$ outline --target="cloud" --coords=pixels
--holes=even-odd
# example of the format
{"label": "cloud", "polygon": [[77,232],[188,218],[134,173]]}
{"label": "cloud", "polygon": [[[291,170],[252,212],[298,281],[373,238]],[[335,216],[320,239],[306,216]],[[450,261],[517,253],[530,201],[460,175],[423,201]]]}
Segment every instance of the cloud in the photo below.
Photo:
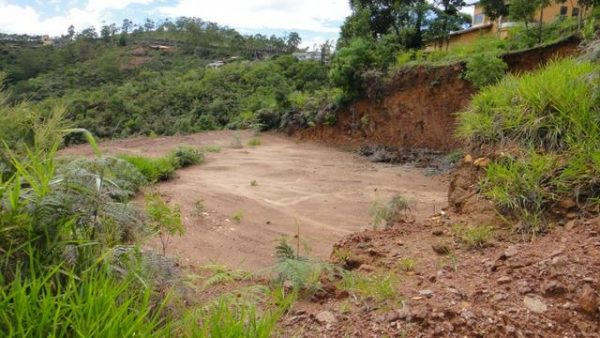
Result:
{"label": "cloud", "polygon": [[[4,0],[0,0],[0,32],[6,33],[29,34],[45,34],[56,36],[66,33],[68,26],[73,25],[79,30],[92,26],[100,27],[103,21],[107,21],[114,11],[121,10],[133,4],[149,4],[154,0],[90,0],[78,8],[71,0],[70,5],[71,8],[61,15],[42,17],[38,11],[29,5],[19,5],[11,4]],[[48,1],[47,3],[51,5],[56,5],[56,1]]]}
{"label": "cloud", "polygon": [[163,6],[158,9],[160,13],[171,17],[186,16],[195,16],[224,25],[240,29],[256,29],[305,30],[327,33],[337,33],[342,20],[351,13],[347,0],[256,0],[252,1],[244,0],[223,0],[219,1],[207,0],[179,0],[177,4],[170,6]]}

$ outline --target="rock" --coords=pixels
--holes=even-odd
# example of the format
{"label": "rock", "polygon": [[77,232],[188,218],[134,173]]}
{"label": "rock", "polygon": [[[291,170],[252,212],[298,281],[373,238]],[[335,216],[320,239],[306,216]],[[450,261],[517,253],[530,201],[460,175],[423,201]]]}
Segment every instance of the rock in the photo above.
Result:
{"label": "rock", "polygon": [[431,283],[436,283],[437,279],[437,275],[432,275],[428,278]]}
{"label": "rock", "polygon": [[568,210],[576,206],[577,205],[575,201],[573,199],[569,198],[565,198],[558,203],[558,206],[566,210]]}
{"label": "rock", "polygon": [[512,278],[508,276],[503,276],[496,280],[497,284],[501,285],[509,283],[512,281]]}
{"label": "rock", "polygon": [[477,167],[482,168],[486,167],[490,164],[491,160],[490,159],[486,157],[481,157],[483,158],[479,158],[472,163]]}
{"label": "rock", "polygon": [[506,249],[502,255],[501,254],[500,259],[505,260],[515,256],[519,253],[519,248],[517,245],[513,245]]}
{"label": "rock", "polygon": [[585,284],[582,291],[577,298],[580,309],[586,313],[590,314],[594,314],[598,312],[600,304],[600,300],[597,294],[589,285]]}
{"label": "rock", "polygon": [[441,243],[437,244],[432,245],[432,250],[438,254],[443,255],[449,254],[451,252],[450,248],[447,244]]}
{"label": "rock", "polygon": [[543,291],[546,296],[555,296],[563,294],[568,292],[568,290],[564,285],[557,281],[548,281],[543,287]]}
{"label": "rock", "polygon": [[442,236],[444,234],[443,230],[439,229],[436,229],[432,231],[432,235],[437,236]]}
{"label": "rock", "polygon": [[334,315],[329,311],[323,311],[316,315],[316,320],[321,324],[332,324],[336,322],[336,319]]}
{"label": "rock", "polygon": [[470,154],[466,154],[463,159],[463,162],[468,164],[473,162],[473,158]]}
{"label": "rock", "polygon": [[559,267],[566,266],[567,264],[567,263],[562,257],[558,256],[553,258],[552,259],[550,263],[552,266]]}
{"label": "rock", "polygon": [[371,273],[375,271],[376,269],[376,268],[370,265],[366,264],[362,264],[358,269],[358,271],[367,273]]}
{"label": "rock", "polygon": [[535,297],[525,296],[523,303],[524,303],[525,307],[531,311],[532,312],[540,314],[545,312],[546,310],[547,312],[547,306],[542,300],[537,297]]}
{"label": "rock", "polygon": [[[575,219],[579,216],[578,213],[569,212],[571,213],[567,213],[566,218],[570,220],[574,220]],[[565,227],[567,226],[566,224]]]}
{"label": "rock", "polygon": [[432,298],[434,294],[435,293],[431,290],[421,290],[420,292],[419,290],[419,295],[428,298]]}
{"label": "rock", "polygon": [[407,304],[403,304],[403,307],[395,311],[398,313],[399,319],[405,319],[409,318],[411,314],[411,310],[409,306]]}

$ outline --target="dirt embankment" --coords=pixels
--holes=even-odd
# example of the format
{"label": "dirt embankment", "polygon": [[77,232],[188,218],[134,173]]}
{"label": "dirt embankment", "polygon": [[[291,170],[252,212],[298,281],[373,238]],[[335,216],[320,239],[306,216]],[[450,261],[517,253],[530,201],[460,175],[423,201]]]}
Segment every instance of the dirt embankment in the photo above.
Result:
{"label": "dirt embankment", "polygon": [[[370,91],[369,97],[356,101],[347,109],[338,112],[337,123],[333,126],[319,125],[313,128],[296,131],[296,135],[303,139],[316,140],[356,148],[369,145],[385,146],[399,148],[425,148],[438,151],[448,152],[459,147],[458,141],[453,137],[455,126],[455,115],[467,106],[472,96],[476,91],[469,82],[463,79],[465,63],[442,67],[418,67],[404,70],[397,73],[383,86]],[[577,55],[579,42],[578,38],[570,38],[559,42],[542,47],[505,55],[504,58],[513,74],[532,70],[553,59]]]}

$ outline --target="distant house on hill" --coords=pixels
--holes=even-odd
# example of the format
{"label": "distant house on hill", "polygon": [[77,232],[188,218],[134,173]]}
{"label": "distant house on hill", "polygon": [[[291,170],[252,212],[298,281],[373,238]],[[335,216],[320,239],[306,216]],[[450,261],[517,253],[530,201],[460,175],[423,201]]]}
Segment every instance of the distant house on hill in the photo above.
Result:
{"label": "distant house on hill", "polygon": [[321,61],[322,56],[320,52],[312,51],[314,52],[299,52],[293,53],[293,55],[297,60],[302,61]]}
{"label": "distant house on hill", "polygon": [[[490,35],[495,35],[505,39],[509,33],[509,29],[517,24],[508,17],[503,17],[493,20],[486,14],[484,8],[479,1],[473,1],[469,4],[474,6],[474,12],[472,24],[470,28],[450,33],[448,39],[444,44],[437,40],[426,49],[431,50],[442,48],[446,48],[462,44],[468,44],[473,42],[481,36]],[[563,3],[558,4],[554,3],[544,8],[543,13],[542,22],[547,23],[552,22],[557,19],[570,17],[579,19],[587,14],[583,12],[584,9],[577,0],[568,0]],[[539,9],[534,16],[537,20],[541,13]],[[510,1],[506,0],[508,6],[510,6]]]}
{"label": "distant house on hill", "polygon": [[209,68],[219,68],[224,66],[225,64],[225,62],[221,61],[210,62],[206,67]]}

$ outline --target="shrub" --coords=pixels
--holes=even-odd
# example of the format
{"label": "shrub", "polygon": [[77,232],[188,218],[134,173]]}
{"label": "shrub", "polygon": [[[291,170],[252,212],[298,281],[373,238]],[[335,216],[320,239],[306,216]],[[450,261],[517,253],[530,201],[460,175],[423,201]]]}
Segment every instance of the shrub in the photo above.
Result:
{"label": "shrub", "polygon": [[253,138],[248,141],[248,146],[250,146],[252,147],[261,145],[261,140],[258,138]]}
{"label": "shrub", "polygon": [[465,78],[473,84],[477,88],[481,88],[495,83],[501,79],[505,74],[508,67],[506,63],[500,58],[491,54],[476,54],[468,60],[466,67]]}
{"label": "shrub", "polygon": [[202,163],[204,159],[204,155],[199,149],[191,147],[185,146],[180,146],[171,152],[171,155],[174,159],[177,164],[177,168],[181,168]]}
{"label": "shrub", "polygon": [[411,258],[406,257],[401,259],[400,259],[397,264],[400,269],[404,271],[413,271],[416,265],[416,261],[415,260]]}
{"label": "shrub", "polygon": [[382,303],[386,303],[390,306],[394,306],[400,300],[400,296],[396,288],[396,284],[399,282],[397,276],[390,274],[383,276],[364,276],[354,272],[346,272],[342,274],[342,279],[339,281],[337,286],[341,289],[356,295],[363,299],[372,298],[376,301]]}
{"label": "shrub", "polygon": [[177,164],[173,157],[149,158],[141,156],[131,155],[121,155],[118,157],[130,163],[138,169],[146,178],[149,182],[153,183],[170,179],[175,170]]}
{"label": "shrub", "polygon": [[217,153],[221,152],[221,147],[217,145],[210,145],[203,147],[203,151],[211,153]]}

